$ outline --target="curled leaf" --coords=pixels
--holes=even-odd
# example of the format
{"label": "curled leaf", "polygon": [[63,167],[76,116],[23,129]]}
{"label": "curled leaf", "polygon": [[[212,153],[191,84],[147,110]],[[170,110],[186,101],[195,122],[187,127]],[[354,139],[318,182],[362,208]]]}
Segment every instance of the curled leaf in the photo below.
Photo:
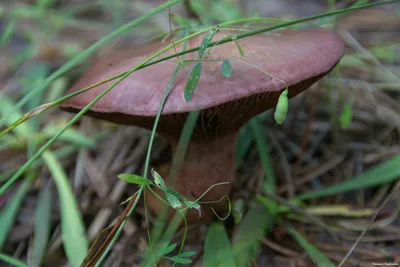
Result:
{"label": "curled leaf", "polygon": [[199,219],[201,216],[201,207],[197,202],[191,201],[185,198],[184,199],[184,203],[189,209],[193,208],[197,210],[199,215]]}
{"label": "curled leaf", "polygon": [[278,100],[278,101],[274,115],[274,117],[275,121],[279,124],[282,124],[284,121],[286,117],[288,110],[288,88],[281,93],[281,94]]}
{"label": "curled leaf", "polygon": [[153,167],[151,170],[151,173],[154,179],[154,182],[159,189],[165,189],[166,187],[163,179],[154,169]]}

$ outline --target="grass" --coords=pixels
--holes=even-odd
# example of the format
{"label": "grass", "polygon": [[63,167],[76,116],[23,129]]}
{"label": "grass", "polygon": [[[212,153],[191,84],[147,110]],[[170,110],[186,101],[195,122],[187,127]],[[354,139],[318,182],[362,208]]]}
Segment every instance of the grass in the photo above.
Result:
{"label": "grass", "polygon": [[[72,127],[91,106],[126,77],[137,70],[179,55],[184,63],[184,54],[198,50],[202,55],[206,49],[218,43],[208,42],[202,47],[181,51],[175,55],[151,61],[173,46],[167,46],[128,72],[112,78],[116,82],[96,98],[79,113],[61,127],[43,119],[44,111],[53,112],[50,108],[54,107],[69,97],[59,97],[43,105],[46,89],[101,47],[134,27],[182,1],[177,0],[168,2],[137,18],[119,27],[79,54],[48,76],[45,72],[32,74],[39,81],[28,84],[30,88],[17,98],[17,104],[10,98],[2,96],[0,110],[2,116],[0,125],[5,124],[1,133],[1,146],[7,149],[19,146],[26,150],[28,160],[10,177],[1,185],[0,196],[4,196],[13,189],[14,193],[0,213],[0,228],[7,230],[0,232],[0,247],[4,247],[12,229],[17,223],[17,217],[34,183],[41,180],[36,177],[43,171],[38,168],[40,158],[46,166],[57,188],[59,202],[62,239],[66,256],[71,266],[79,266],[88,251],[88,241],[85,234],[85,219],[80,213],[79,203],[69,183],[66,168],[61,161],[61,157],[55,152],[59,141],[76,146],[95,147],[94,141]],[[245,266],[250,262],[255,262],[262,249],[260,243],[263,236],[272,234],[273,225],[289,221],[290,215],[278,211],[283,205],[265,197],[264,209],[257,205],[249,208],[230,237],[228,225],[218,222],[209,226],[204,246],[203,266]],[[291,203],[301,208],[307,200],[341,194],[370,187],[389,185],[397,180],[398,156],[379,164],[374,168],[336,185],[321,187],[321,183],[315,180],[314,188],[298,195]],[[237,161],[243,162],[254,141],[256,146],[266,178],[258,194],[262,195],[275,194],[278,190],[277,168],[273,166],[265,136],[265,115],[253,120],[243,129],[243,133],[253,133],[250,137],[246,135],[239,139]],[[174,264],[186,264],[192,262],[193,256],[200,254],[190,251],[184,251],[188,229],[185,228],[178,251],[176,244],[171,243],[182,217],[179,215],[163,234],[164,222],[150,230],[164,238],[149,238],[149,249],[145,258],[150,260],[141,264],[151,266],[155,261],[166,260]],[[27,261],[34,266],[40,266],[45,259],[46,249],[52,241],[49,232],[51,228],[51,212],[53,208],[48,201],[51,197],[51,185],[40,187],[36,215],[43,224],[36,222],[32,256],[28,256]],[[37,5],[17,7],[9,18],[10,22],[1,36],[1,44],[7,45],[18,27],[24,27],[18,23],[28,15],[38,12],[50,13],[66,27],[74,21],[74,17],[67,19],[52,8],[52,1],[38,1]],[[137,207],[147,184],[141,184],[134,198],[131,199],[120,219],[98,250],[89,259],[88,266],[99,266],[120,236],[128,219]],[[252,35],[317,19],[333,18],[343,13],[396,1],[388,1],[381,3],[354,6],[347,8],[296,20],[281,22],[274,25],[250,30],[233,38],[227,38],[217,44],[239,40]],[[306,238],[292,227],[288,226],[286,231],[291,235],[311,258],[318,259],[325,266],[330,265],[330,260]],[[218,27],[226,27],[239,23],[262,22],[270,20],[262,18],[241,18],[241,11],[231,5],[230,1],[218,1],[218,9],[229,8],[231,16],[225,17]],[[166,89],[150,139],[144,164],[142,177],[146,180],[149,171],[158,120],[171,86]],[[196,112],[187,122],[180,143],[178,155],[182,156],[196,120]],[[206,7],[195,1],[197,5],[194,8],[201,18],[202,23],[207,24],[215,20]],[[359,54],[346,57],[344,62],[354,68],[360,67],[366,59]],[[203,25],[203,29],[187,35],[175,43],[184,42],[194,36],[215,29],[215,25]],[[16,266],[27,266],[15,257],[1,254],[1,260]],[[112,10],[113,25],[122,25],[121,9]],[[370,64],[368,71],[381,73],[380,66]],[[187,98],[195,88],[194,84],[189,86]],[[380,59],[384,61],[384,56],[372,48]],[[176,158],[173,163],[178,164],[182,159]],[[22,183],[18,184],[18,178],[23,179]],[[23,115],[24,109],[31,111]],[[34,16],[38,20],[40,24],[40,16]],[[221,255],[214,259],[212,255]],[[346,125],[351,128],[351,122]],[[249,205],[254,206],[254,200]],[[148,230],[150,223],[147,219]],[[170,255],[173,251],[178,254]]]}

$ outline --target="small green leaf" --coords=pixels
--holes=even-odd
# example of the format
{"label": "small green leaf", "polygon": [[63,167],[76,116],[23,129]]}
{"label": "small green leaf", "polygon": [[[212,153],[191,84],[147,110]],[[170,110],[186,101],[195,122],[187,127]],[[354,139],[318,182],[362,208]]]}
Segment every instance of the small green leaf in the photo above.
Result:
{"label": "small green leaf", "polygon": [[352,107],[348,102],[343,108],[340,118],[340,124],[342,129],[347,129],[350,125],[352,121]]}
{"label": "small green leaf", "polygon": [[165,189],[166,187],[163,179],[154,169],[153,167],[151,170],[151,173],[154,179],[154,182],[158,188],[166,190]]}
{"label": "small green leaf", "polygon": [[177,209],[181,207],[182,207],[182,203],[181,202],[177,197],[172,194],[168,193],[166,193],[166,198],[167,200],[170,204],[172,208]]}
{"label": "small green leaf", "polygon": [[163,256],[168,254],[169,253],[170,253],[176,248],[177,244],[170,244],[169,246],[169,243],[165,243],[159,248],[158,252],[159,256]]}
{"label": "small green leaf", "polygon": [[173,195],[177,198],[179,199],[183,199],[184,198],[182,194],[170,188],[166,187],[166,188],[165,192]]}
{"label": "small green leaf", "polygon": [[180,264],[188,264],[192,263],[192,260],[185,258],[181,258],[178,256],[173,256],[175,257],[167,258],[174,262]]}
{"label": "small green leaf", "polygon": [[212,29],[208,31],[201,44],[199,50],[199,59],[201,59],[204,54],[205,51],[212,40],[214,36],[217,31],[217,29]]}
{"label": "small green leaf", "polygon": [[141,176],[133,174],[120,174],[119,173],[118,178],[128,183],[131,183],[141,185],[150,185],[150,181],[147,179]]}
{"label": "small green leaf", "polygon": [[230,64],[229,60],[224,60],[222,66],[222,72],[224,77],[231,77],[231,72],[232,72],[231,68],[231,64]]}
{"label": "small green leaf", "polygon": [[191,101],[195,89],[197,85],[200,78],[201,72],[201,67],[202,69],[201,63],[197,63],[193,69],[186,84],[184,94],[185,101],[187,102]]}
{"label": "small green leaf", "polygon": [[196,253],[196,251],[186,251],[188,252],[184,252],[178,255],[179,257],[184,258],[190,257],[195,255]]}
{"label": "small green leaf", "polygon": [[288,110],[288,105],[289,107],[288,100],[288,88],[281,93],[281,94],[278,100],[278,102],[276,106],[276,111],[275,109],[274,117],[275,121],[279,124],[282,124],[284,121],[286,117]]}

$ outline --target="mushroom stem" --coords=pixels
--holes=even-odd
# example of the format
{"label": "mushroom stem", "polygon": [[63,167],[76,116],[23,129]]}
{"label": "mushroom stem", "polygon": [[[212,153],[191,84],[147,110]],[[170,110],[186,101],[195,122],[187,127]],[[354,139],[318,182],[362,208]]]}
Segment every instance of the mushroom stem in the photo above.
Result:
{"label": "mushroom stem", "polygon": [[[237,132],[220,137],[217,137],[210,140],[205,139],[199,140],[192,140],[188,145],[182,164],[178,164],[177,168],[180,168],[176,172],[177,178],[170,177],[167,181],[168,185],[174,186],[175,189],[189,199],[197,199],[213,185],[224,182],[229,182],[229,184],[218,185],[210,189],[201,201],[218,201],[225,195],[229,195],[234,177],[235,168],[234,159],[236,148],[236,140]],[[177,142],[171,142],[174,156],[177,152]],[[177,181],[175,184],[173,180]]]}
{"label": "mushroom stem", "polygon": [[[171,177],[167,177],[164,172],[162,175],[166,180],[167,186],[171,187],[190,200],[195,200],[199,197],[211,187],[212,187],[201,199],[200,202],[211,201],[219,201],[224,196],[228,196],[232,187],[232,181],[234,180],[235,166],[234,158],[236,149],[236,140],[237,132],[225,136],[208,139],[200,139],[191,140],[188,145],[181,164],[176,164],[177,171],[170,170]],[[190,209],[186,215],[190,222],[207,220],[213,216],[209,205],[202,204],[202,220],[198,220],[198,212]],[[148,204],[153,211],[158,212],[166,207],[154,196],[150,194],[147,198]],[[227,211],[228,209],[226,200],[211,205],[216,211]],[[170,140],[174,157],[177,152],[178,140]],[[213,185],[225,182],[230,183],[213,187]]]}

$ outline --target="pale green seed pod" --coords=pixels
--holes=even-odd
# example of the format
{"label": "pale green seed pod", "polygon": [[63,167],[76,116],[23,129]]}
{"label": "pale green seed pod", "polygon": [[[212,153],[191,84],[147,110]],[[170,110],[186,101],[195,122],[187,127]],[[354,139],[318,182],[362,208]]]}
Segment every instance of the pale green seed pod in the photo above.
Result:
{"label": "pale green seed pod", "polygon": [[279,97],[278,102],[276,106],[276,111],[275,109],[274,117],[275,121],[279,124],[282,124],[284,121],[286,117],[288,110],[288,105],[289,107],[288,100],[288,89],[287,89],[283,91]]}

